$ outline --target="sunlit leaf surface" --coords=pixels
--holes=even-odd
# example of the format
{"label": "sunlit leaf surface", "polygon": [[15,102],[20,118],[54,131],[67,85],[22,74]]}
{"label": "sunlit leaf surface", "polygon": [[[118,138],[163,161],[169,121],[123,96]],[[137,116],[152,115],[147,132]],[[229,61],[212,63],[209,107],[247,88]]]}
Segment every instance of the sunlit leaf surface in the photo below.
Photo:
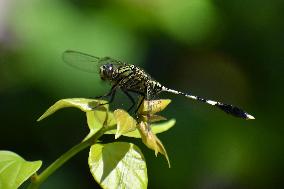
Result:
{"label": "sunlit leaf surface", "polygon": [[[164,132],[168,130],[174,126],[176,122],[175,119],[172,119],[161,123],[151,124],[151,129],[154,134],[158,134]],[[123,134],[123,136],[131,137],[136,138],[141,138],[141,136],[138,130],[137,129],[135,130],[134,131]],[[105,133],[107,134],[116,134],[116,130],[112,130],[107,132]]]}
{"label": "sunlit leaf surface", "polygon": [[96,181],[100,184],[102,188],[107,189],[127,188],[136,189],[140,189],[147,188],[148,181],[147,174],[146,162],[141,152],[138,147],[133,144],[129,143],[119,142],[107,144],[96,144],[92,146],[89,153],[89,157],[88,161],[91,172]]}
{"label": "sunlit leaf surface", "polygon": [[126,134],[130,132],[135,130],[136,129],[136,125],[137,123],[135,119],[129,115],[126,111],[119,109],[114,111],[114,115],[117,123],[117,130],[115,136],[116,139],[120,137],[121,135]]}
{"label": "sunlit leaf surface", "polygon": [[99,106],[99,104],[103,104],[107,102],[106,101],[90,99],[82,98],[72,98],[68,99],[63,99],[58,101],[47,110],[37,121],[40,121],[45,118],[49,116],[58,110],[63,108],[72,107],[78,108],[85,112],[92,111],[95,109],[102,110],[106,110],[108,107],[108,105]]}
{"label": "sunlit leaf surface", "polygon": [[86,112],[88,126],[90,130],[89,134],[85,137],[83,141],[87,140],[89,138],[98,131],[104,126],[107,127],[111,127],[115,125],[116,125],[116,121],[112,112],[100,111],[90,111]]}
{"label": "sunlit leaf surface", "polygon": [[116,124],[115,117],[114,119],[114,114],[112,112],[100,111],[88,111],[90,112],[86,112],[87,120],[88,125],[90,130],[99,130],[103,125],[107,117],[107,119],[108,119],[106,124],[108,125],[106,126],[112,126]]}
{"label": "sunlit leaf surface", "polygon": [[41,161],[36,161],[30,162],[23,159],[23,158],[16,154],[12,152],[8,151],[0,151],[0,188],[3,189],[15,189],[17,188],[32,175],[41,167],[42,163]]}
{"label": "sunlit leaf surface", "polygon": [[160,153],[162,154],[166,157],[169,167],[171,166],[170,163],[166,150],[163,145],[161,141],[158,138],[149,128],[145,122],[140,122],[138,125],[138,129],[140,133],[143,143],[149,148],[155,151],[155,155],[157,156],[159,152]]}
{"label": "sunlit leaf surface", "polygon": [[150,101],[144,100],[138,111],[141,114],[148,114],[146,113],[154,114],[163,110],[168,106],[171,101],[170,99],[160,99],[158,100],[152,100]]}

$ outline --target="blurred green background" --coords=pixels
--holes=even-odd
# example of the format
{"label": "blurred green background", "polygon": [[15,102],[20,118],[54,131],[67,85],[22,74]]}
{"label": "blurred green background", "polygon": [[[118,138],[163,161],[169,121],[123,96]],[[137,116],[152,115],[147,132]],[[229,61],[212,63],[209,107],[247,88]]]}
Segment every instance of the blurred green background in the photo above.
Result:
{"label": "blurred green background", "polygon": [[[0,148],[13,151],[29,160],[44,160],[44,166],[48,165],[69,148],[80,141],[87,133],[85,115],[77,109],[66,109],[39,123],[35,121],[48,107],[61,98],[84,97],[93,97],[106,93],[110,86],[97,80],[95,75],[73,69],[64,64],[61,57],[64,50],[69,49],[77,50],[98,56],[110,56],[143,67],[159,81],[169,87],[240,106],[257,118],[251,122],[229,116],[211,107],[181,97],[163,93],[161,97],[174,99],[163,115],[177,120],[176,126],[169,131],[159,135],[168,152],[172,166],[171,170],[162,156],[155,158],[154,152],[148,149],[138,140],[123,138],[140,146],[147,160],[149,180],[149,188],[188,188],[197,189],[282,188],[284,177],[283,123],[282,118],[283,114],[284,8],[284,1],[273,0],[269,1],[252,0],[248,1],[232,0],[228,1],[212,0],[113,0],[86,1],[80,0],[21,0],[0,0],[0,134]],[[88,150],[85,150],[65,165],[44,183],[42,188],[99,188],[88,170],[87,159]],[[112,107],[127,107],[129,103],[126,97],[120,93]],[[113,141],[113,137],[104,137],[105,141]]]}

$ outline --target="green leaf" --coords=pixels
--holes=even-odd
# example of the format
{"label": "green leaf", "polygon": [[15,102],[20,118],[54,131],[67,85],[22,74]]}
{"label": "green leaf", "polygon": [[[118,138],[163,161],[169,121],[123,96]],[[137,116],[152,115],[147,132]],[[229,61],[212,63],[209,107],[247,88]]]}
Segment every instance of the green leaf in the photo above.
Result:
{"label": "green leaf", "polygon": [[[116,120],[115,122],[114,114],[111,112],[106,111],[102,111],[96,110],[98,111],[92,111],[86,112],[88,126],[90,130],[89,134],[85,137],[83,141],[87,140],[89,138],[102,128],[104,125],[108,127],[112,127],[112,126],[116,125]],[[107,122],[106,120],[107,117]]]}
{"label": "green leaf", "polygon": [[8,151],[0,151],[0,188],[7,189],[13,189],[17,188],[32,175],[41,167],[42,163],[42,161],[36,161],[30,162],[23,159],[23,158],[16,154],[12,152]]}
{"label": "green leaf", "polygon": [[151,129],[154,134],[158,134],[166,131],[173,127],[175,125],[176,121],[175,119],[170,119],[170,120],[160,123],[155,124],[151,124]]}
{"label": "green leaf", "polygon": [[135,119],[129,115],[126,111],[119,109],[118,109],[114,111],[114,116],[116,120],[117,124],[117,130],[115,135],[115,139],[119,138],[122,135],[130,132],[135,130],[136,129],[136,125],[137,123]]}
{"label": "green leaf", "polygon": [[109,126],[114,126],[116,123],[116,119],[115,121],[114,114],[112,112],[102,111],[88,111],[90,112],[86,112],[88,126],[90,130],[94,130],[96,131],[100,129],[103,125],[105,121],[107,115],[108,120],[106,125]]}
{"label": "green leaf", "polygon": [[99,106],[97,105],[106,103],[106,101],[100,100],[91,99],[79,98],[71,98],[69,99],[63,99],[58,101],[47,110],[37,121],[40,121],[45,118],[49,116],[58,110],[64,108],[69,107],[73,107],[78,108],[83,111],[85,112],[92,111],[95,109],[98,110],[106,110],[108,109],[108,105]]}
{"label": "green leaf", "polygon": [[165,156],[169,166],[169,168],[171,167],[170,163],[166,150],[163,145],[161,141],[158,138],[152,131],[150,128],[150,131],[147,125],[149,123],[145,122],[140,122],[137,126],[141,136],[143,143],[149,148],[155,151],[155,155],[157,156],[159,152]]}
{"label": "green leaf", "polygon": [[140,189],[147,188],[148,180],[147,173],[147,169],[145,160],[139,148],[133,144],[129,143],[121,142],[114,142],[116,143],[102,144],[96,144],[92,146],[89,153],[89,157],[88,161],[91,172],[96,181],[100,184],[102,188],[106,189],[127,188]]}
{"label": "green leaf", "polygon": [[[176,121],[175,119],[172,119],[161,123],[155,124],[151,124],[151,129],[154,134],[158,134],[166,131],[173,127],[175,125]],[[137,129],[135,130],[134,131],[123,134],[122,135],[124,136],[137,138],[141,138],[141,136],[138,130]],[[106,132],[106,134],[116,134],[117,131],[116,130],[113,130]]]}

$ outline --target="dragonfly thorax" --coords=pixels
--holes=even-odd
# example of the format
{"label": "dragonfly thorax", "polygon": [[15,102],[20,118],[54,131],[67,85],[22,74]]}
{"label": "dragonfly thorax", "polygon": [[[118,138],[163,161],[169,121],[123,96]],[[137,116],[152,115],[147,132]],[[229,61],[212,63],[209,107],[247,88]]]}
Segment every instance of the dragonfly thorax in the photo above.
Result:
{"label": "dragonfly thorax", "polygon": [[113,75],[114,69],[115,69],[113,64],[105,64],[101,66],[100,69],[100,76],[102,80],[111,80],[111,79]]}

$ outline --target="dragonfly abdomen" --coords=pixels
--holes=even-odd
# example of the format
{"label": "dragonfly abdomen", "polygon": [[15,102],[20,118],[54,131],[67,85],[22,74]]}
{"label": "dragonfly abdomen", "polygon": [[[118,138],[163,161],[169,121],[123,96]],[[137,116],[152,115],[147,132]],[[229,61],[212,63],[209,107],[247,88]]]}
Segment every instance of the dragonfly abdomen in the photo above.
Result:
{"label": "dragonfly abdomen", "polygon": [[242,109],[232,105],[227,104],[220,102],[207,99],[197,96],[196,96],[178,91],[164,87],[163,86],[163,91],[172,93],[184,96],[188,98],[202,102],[213,106],[217,107],[223,111],[236,117],[242,118],[245,119],[255,119],[254,117],[243,110]]}

